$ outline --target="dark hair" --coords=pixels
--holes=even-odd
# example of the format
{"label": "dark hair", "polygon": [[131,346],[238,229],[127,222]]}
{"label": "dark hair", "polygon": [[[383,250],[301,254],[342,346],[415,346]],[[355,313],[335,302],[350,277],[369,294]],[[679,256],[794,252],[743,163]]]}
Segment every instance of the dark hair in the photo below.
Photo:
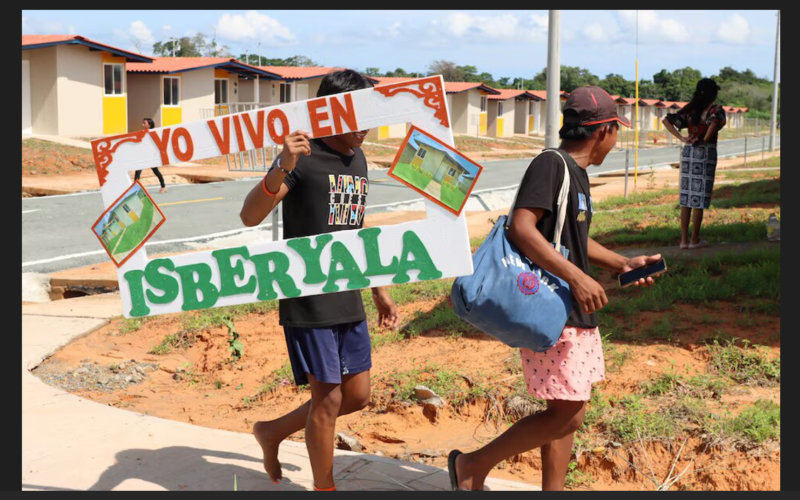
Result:
{"label": "dark hair", "polygon": [[563,140],[587,140],[591,138],[596,131],[602,127],[618,127],[619,125],[617,121],[591,125],[582,125],[565,123],[559,131],[559,137]]}
{"label": "dark hair", "polygon": [[143,121],[147,122],[149,126],[150,130],[151,129],[155,128],[154,121],[150,118],[144,118]]}
{"label": "dark hair", "polygon": [[320,97],[373,87],[371,81],[361,74],[356,71],[348,69],[344,69],[328,73],[322,80],[316,97]]}
{"label": "dark hair", "polygon": [[714,80],[709,78],[703,78],[697,82],[696,89],[690,102],[685,106],[679,112],[692,115],[693,121],[699,121],[701,113],[710,105],[714,102],[718,94],[720,88]]}

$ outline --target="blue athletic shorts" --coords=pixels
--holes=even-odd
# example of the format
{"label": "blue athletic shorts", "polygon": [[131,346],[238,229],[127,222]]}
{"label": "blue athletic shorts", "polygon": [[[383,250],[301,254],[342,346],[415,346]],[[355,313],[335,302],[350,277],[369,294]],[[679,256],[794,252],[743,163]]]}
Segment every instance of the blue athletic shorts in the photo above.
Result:
{"label": "blue athletic shorts", "polygon": [[284,326],[285,335],[292,369],[296,385],[308,385],[307,373],[313,375],[316,380],[326,383],[341,384],[343,375],[360,373],[371,369],[371,343],[366,320],[320,328],[304,328]]}

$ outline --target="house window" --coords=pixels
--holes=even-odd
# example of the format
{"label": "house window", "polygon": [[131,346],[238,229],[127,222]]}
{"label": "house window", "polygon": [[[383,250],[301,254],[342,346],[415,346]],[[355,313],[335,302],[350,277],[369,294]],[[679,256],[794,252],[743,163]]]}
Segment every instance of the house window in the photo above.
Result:
{"label": "house window", "polygon": [[501,117],[503,114],[503,103],[501,102],[499,103],[498,104],[498,117]]}
{"label": "house window", "polygon": [[481,113],[483,113],[487,111],[487,97],[485,96],[481,96],[480,107],[481,105]]}
{"label": "house window", "polygon": [[530,102],[529,103],[529,114],[532,115],[534,114],[534,102],[532,101]]}
{"label": "house window", "polygon": [[291,83],[280,83],[280,91],[279,102],[284,103],[291,102]]}
{"label": "house window", "polygon": [[448,173],[449,174],[447,175],[451,177],[455,175],[456,171],[456,169],[455,168],[451,168]]}
{"label": "house window", "polygon": [[163,104],[165,106],[180,106],[180,79],[177,77],[164,77],[163,82],[163,89],[164,93]]}
{"label": "house window", "polygon": [[215,79],[215,104],[228,104],[228,79]]}
{"label": "house window", "polygon": [[124,209],[126,213],[129,213],[130,212],[130,208],[126,205],[128,204],[123,204],[123,209]]}
{"label": "house window", "polygon": [[422,149],[419,149],[417,152],[417,156],[421,158],[424,158],[426,153],[426,150]]}
{"label": "house window", "polygon": [[123,95],[124,91],[123,86],[123,82],[124,68],[123,64],[103,64],[104,76],[104,95]]}

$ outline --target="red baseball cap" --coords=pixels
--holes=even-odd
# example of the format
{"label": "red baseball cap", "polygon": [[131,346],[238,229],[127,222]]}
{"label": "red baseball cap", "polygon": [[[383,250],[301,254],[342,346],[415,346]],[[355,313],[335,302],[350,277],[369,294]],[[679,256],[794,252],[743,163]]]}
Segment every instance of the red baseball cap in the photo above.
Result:
{"label": "red baseball cap", "polygon": [[566,101],[563,109],[564,119],[563,124],[594,125],[616,121],[627,127],[631,126],[630,120],[618,115],[615,100],[603,89],[596,86],[584,86],[576,89],[572,92]]}

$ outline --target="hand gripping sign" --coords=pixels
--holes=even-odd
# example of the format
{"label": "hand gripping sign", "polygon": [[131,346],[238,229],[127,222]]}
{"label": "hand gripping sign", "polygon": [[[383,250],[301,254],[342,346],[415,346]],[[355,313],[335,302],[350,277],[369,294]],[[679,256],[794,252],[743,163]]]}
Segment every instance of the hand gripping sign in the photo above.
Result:
{"label": "hand gripping sign", "polygon": [[[426,199],[427,219],[387,226],[337,232],[287,240],[262,242],[220,250],[196,252],[148,260],[144,246],[117,269],[125,317],[137,317],[366,288],[472,274],[473,268],[465,216],[456,216]],[[281,143],[288,133],[300,129],[309,131],[314,138],[406,122],[410,122],[452,147],[453,141],[443,81],[440,75],[318,98],[204,120],[94,140],[92,146],[104,204],[108,208],[131,184],[129,171],[213,157]]]}

